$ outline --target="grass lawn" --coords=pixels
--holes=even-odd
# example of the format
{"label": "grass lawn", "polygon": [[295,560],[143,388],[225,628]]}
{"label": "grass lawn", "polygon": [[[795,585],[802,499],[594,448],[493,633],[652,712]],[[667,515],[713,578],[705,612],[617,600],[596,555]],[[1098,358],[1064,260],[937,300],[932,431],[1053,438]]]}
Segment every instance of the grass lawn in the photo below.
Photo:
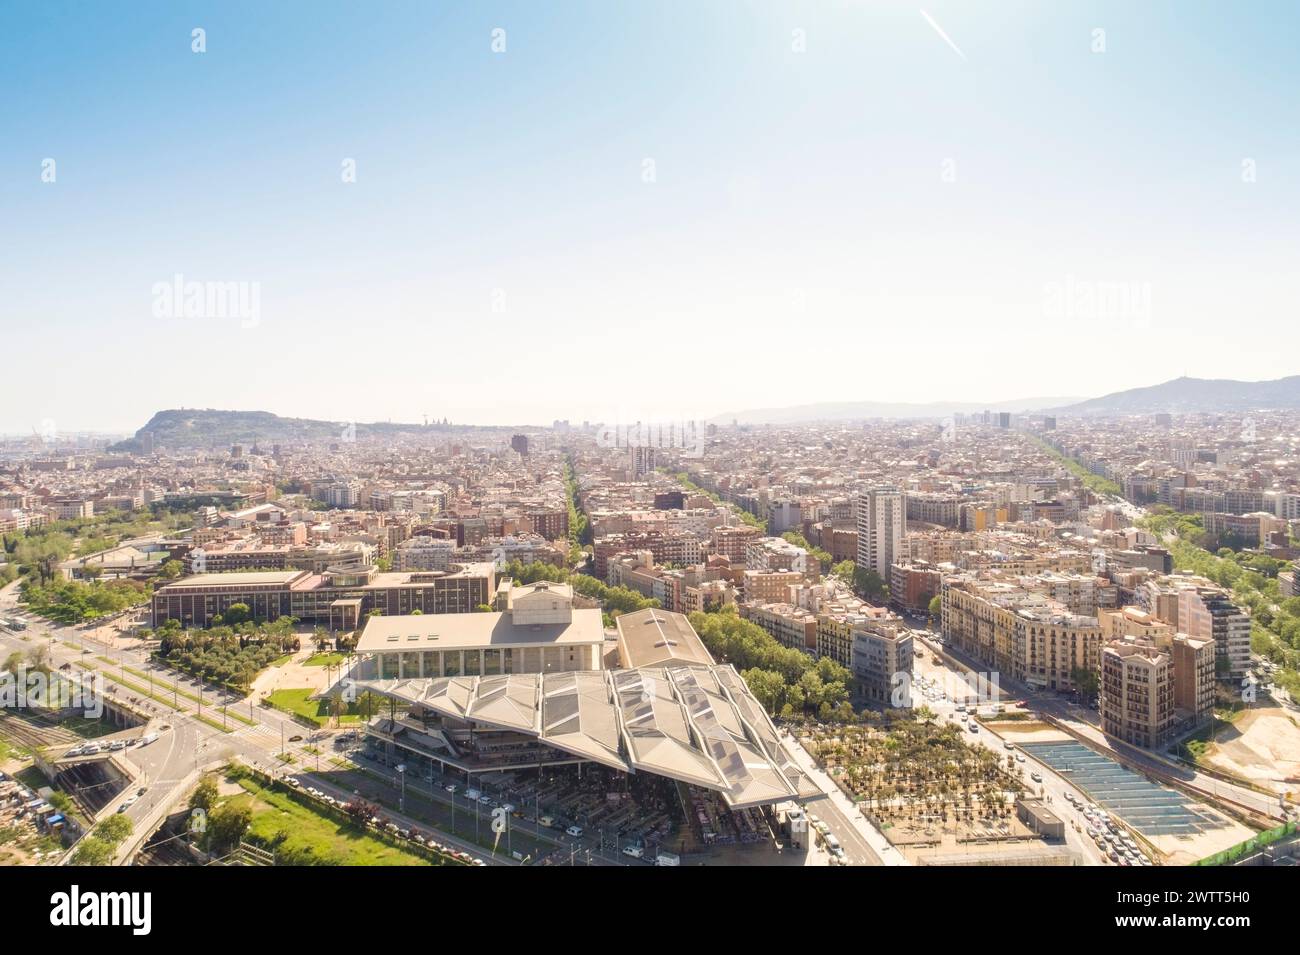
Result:
{"label": "grass lawn", "polygon": [[[317,691],[311,688],[290,688],[274,691],[266,697],[266,702],[275,708],[302,718],[320,727],[326,726],[332,713],[331,705],[328,701],[308,699]],[[357,724],[363,717],[359,703],[351,703],[342,713],[340,719],[341,725]],[[371,704],[370,711],[371,715],[382,711],[377,701]]]}
{"label": "grass lawn", "polygon": [[429,865],[430,861],[420,856],[387,844],[364,831],[319,814],[287,793],[261,786],[255,779],[243,778],[238,781],[247,794],[232,797],[232,801],[248,805],[252,810],[253,816],[247,840],[268,848],[279,839],[282,850],[295,854],[308,854],[322,864],[367,866],[380,865]]}
{"label": "grass lawn", "polygon": [[323,652],[312,655],[303,662],[303,666],[338,666],[346,661],[346,655],[336,652]]}

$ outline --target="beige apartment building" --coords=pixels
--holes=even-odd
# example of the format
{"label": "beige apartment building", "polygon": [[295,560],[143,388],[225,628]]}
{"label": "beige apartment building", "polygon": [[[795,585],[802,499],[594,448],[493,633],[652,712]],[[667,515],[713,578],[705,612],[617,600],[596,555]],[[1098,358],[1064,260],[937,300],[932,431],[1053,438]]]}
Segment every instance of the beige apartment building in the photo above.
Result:
{"label": "beige apartment building", "polygon": [[942,627],[945,637],[995,671],[1032,686],[1061,691],[1076,690],[1075,674],[1080,671],[1097,671],[1103,634],[1096,617],[1075,614],[1055,600],[1004,582],[953,576],[944,582],[942,590]]}
{"label": "beige apartment building", "polygon": [[1174,723],[1175,700],[1173,662],[1170,654],[1144,641],[1118,641],[1106,645],[1101,652],[1101,686],[1100,707],[1103,732],[1134,745],[1149,748],[1161,745],[1167,740]]}
{"label": "beige apartment building", "polygon": [[790,601],[790,587],[804,583],[804,574],[798,571],[766,571],[746,570],[743,576],[743,594],[745,600],[761,603],[777,603]]}

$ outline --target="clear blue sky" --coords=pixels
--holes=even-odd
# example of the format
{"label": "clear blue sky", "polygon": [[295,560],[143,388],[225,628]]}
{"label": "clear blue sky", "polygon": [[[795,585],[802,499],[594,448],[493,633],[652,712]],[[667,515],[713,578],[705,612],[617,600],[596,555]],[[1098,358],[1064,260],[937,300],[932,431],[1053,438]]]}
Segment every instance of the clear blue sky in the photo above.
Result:
{"label": "clear blue sky", "polygon": [[[158,407],[236,407],[339,420],[418,420],[422,414],[484,424],[711,414],[740,408],[822,400],[994,400],[1039,395],[1090,395],[1178,376],[1265,378],[1300,372],[1295,335],[1300,287],[1300,11],[1284,2],[763,2],[640,2],[4,4],[0,14],[0,299],[8,399],[0,407],[0,432],[28,432],[48,417],[62,430],[137,428]],[[178,274],[191,281],[259,283],[258,319],[155,317],[153,286]],[[1119,305],[1093,310],[1086,298],[1061,307],[1060,289],[1131,291]],[[191,52],[192,28],[206,29],[207,53]],[[506,53],[492,53],[492,29],[506,30]],[[56,160],[56,182],[41,182],[44,159]],[[1105,53],[1092,53],[1094,27],[1105,29]],[[356,160],[356,183],[340,181],[347,158]],[[1242,182],[1244,159],[1254,160],[1256,182]],[[657,181],[643,182],[643,160],[653,159]]]}

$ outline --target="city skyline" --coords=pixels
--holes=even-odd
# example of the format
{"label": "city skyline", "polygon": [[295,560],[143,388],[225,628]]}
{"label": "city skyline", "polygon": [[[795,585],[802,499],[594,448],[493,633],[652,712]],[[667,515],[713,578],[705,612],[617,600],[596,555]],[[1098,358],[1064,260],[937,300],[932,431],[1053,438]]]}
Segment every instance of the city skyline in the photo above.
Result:
{"label": "city skyline", "polygon": [[[1283,335],[1295,291],[1293,218],[1300,201],[1289,8],[1273,3],[1228,12],[1206,5],[1096,3],[1085,10],[905,3],[798,5],[755,3],[743,19],[683,4],[613,10],[583,3],[547,11],[515,3],[452,10],[388,3],[380,15],[330,3],[309,19],[288,8],[134,6],[130,12],[58,7],[0,12],[0,75],[30,94],[9,106],[0,192],[12,240],[0,271],[11,354],[40,355],[52,339],[93,345],[10,366],[12,386],[32,399],[0,415],[0,432],[29,433],[47,418],[86,430],[131,432],[160,407],[264,408],[288,416],[344,420],[416,420],[425,412],[467,423],[704,416],[772,405],[762,371],[803,375],[785,356],[802,355],[808,401],[994,401],[1017,395],[1093,395],[1177,377],[1276,378],[1295,371],[1284,349],[1223,349],[1222,322],[1249,320],[1260,342]],[[114,371],[143,383],[150,369],[182,369],[166,378],[181,400],[160,400],[150,387],[102,387]],[[652,400],[623,397],[641,368],[662,383]],[[1016,372],[1015,382],[994,382],[980,355]],[[198,309],[186,311],[186,283],[201,283]]]}

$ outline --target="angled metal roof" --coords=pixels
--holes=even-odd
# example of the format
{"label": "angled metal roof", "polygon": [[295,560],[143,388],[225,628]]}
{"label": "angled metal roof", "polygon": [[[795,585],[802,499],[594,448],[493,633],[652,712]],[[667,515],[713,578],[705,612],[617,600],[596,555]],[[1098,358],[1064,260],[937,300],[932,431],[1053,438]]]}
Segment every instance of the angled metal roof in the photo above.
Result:
{"label": "angled metal roof", "polygon": [[627,772],[645,771],[716,791],[735,809],[821,794],[819,789],[794,763],[781,744],[771,721],[731,665],[647,667],[607,671],[582,671],[404,680],[357,681],[357,689],[386,695],[449,718],[534,736],[557,749]]}

